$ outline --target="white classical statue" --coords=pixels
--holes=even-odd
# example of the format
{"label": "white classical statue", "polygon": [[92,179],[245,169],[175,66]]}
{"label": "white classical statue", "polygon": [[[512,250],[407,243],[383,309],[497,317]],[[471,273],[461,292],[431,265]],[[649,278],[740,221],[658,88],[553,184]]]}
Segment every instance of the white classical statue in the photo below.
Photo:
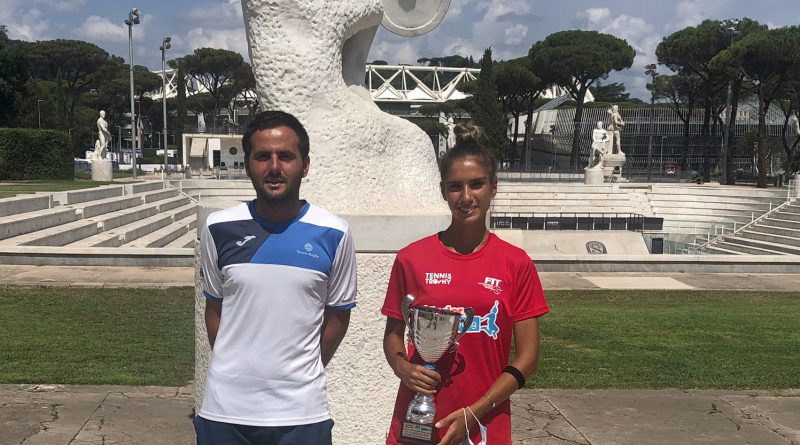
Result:
{"label": "white classical statue", "polygon": [[603,126],[603,122],[599,121],[592,133],[592,152],[587,169],[602,169],[603,156],[607,150],[609,139],[607,130]]}
{"label": "white classical statue", "polygon": [[625,124],[619,112],[618,105],[613,105],[611,109],[607,110],[608,114],[610,114],[611,122],[610,120],[609,131],[612,133],[610,150],[606,154],[622,153],[621,135],[621,131]]}
{"label": "white classical statue", "polygon": [[448,116],[446,126],[448,130],[447,143],[447,148],[450,149],[454,147],[456,142],[456,137],[454,131],[455,124],[452,116]]}
{"label": "white classical statue", "polygon": [[107,147],[111,137],[105,117],[106,113],[103,109],[99,113],[100,116],[97,121],[98,139],[95,143],[95,149],[92,155],[92,159],[106,159]]}

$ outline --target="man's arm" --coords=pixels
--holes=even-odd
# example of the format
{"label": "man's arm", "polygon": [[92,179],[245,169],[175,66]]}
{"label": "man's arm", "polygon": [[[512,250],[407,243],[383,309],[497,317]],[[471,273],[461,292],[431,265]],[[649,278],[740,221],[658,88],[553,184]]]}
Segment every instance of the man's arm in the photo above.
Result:
{"label": "man's arm", "polygon": [[209,341],[212,351],[214,346],[220,323],[222,308],[222,302],[213,301],[206,298],[205,320]]}
{"label": "man's arm", "polygon": [[346,333],[349,325],[350,317],[350,310],[326,310],[324,313],[323,323],[321,333],[321,355],[323,366],[327,366],[338,348]]}

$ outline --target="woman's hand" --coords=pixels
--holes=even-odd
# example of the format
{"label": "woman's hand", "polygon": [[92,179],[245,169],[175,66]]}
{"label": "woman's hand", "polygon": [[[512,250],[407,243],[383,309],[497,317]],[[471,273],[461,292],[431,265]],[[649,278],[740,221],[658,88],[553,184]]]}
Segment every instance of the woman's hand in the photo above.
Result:
{"label": "woman's hand", "polygon": [[[439,421],[434,426],[440,430],[447,428],[437,445],[461,445],[467,437],[467,426],[471,429],[475,424],[475,419],[467,412],[465,408],[460,408]],[[467,422],[465,425],[465,418]]]}
{"label": "woman's hand", "polygon": [[412,363],[408,361],[403,357],[397,356],[394,368],[396,374],[401,380],[403,384],[413,391],[429,395],[435,394],[436,387],[440,384],[441,380],[440,374],[423,366]]}

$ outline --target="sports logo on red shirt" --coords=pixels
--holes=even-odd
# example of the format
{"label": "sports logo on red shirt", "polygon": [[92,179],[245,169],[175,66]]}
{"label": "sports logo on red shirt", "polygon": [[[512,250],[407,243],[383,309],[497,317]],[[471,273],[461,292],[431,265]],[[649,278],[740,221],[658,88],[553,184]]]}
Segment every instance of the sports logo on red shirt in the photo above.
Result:
{"label": "sports logo on red shirt", "polygon": [[502,280],[486,276],[483,283],[477,283],[492,292],[496,295],[499,295],[503,290],[501,286]]}
{"label": "sports logo on red shirt", "polygon": [[452,273],[425,273],[425,283],[435,285],[449,285],[452,280]]}

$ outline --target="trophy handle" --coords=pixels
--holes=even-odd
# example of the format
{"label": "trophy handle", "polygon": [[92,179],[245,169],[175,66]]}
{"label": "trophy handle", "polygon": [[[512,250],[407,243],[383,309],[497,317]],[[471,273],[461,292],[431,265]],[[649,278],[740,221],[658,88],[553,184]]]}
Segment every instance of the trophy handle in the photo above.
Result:
{"label": "trophy handle", "polygon": [[408,342],[413,344],[413,330],[411,327],[411,323],[409,319],[409,313],[411,304],[413,303],[415,299],[412,295],[408,294],[403,299],[401,303],[401,311],[405,325],[406,325]]}
{"label": "trophy handle", "polygon": [[466,318],[464,321],[462,331],[457,333],[456,337],[453,340],[453,346],[450,352],[455,352],[458,346],[458,340],[464,335],[465,335],[471,325],[474,318],[474,312],[472,308],[464,308],[464,315]]}

